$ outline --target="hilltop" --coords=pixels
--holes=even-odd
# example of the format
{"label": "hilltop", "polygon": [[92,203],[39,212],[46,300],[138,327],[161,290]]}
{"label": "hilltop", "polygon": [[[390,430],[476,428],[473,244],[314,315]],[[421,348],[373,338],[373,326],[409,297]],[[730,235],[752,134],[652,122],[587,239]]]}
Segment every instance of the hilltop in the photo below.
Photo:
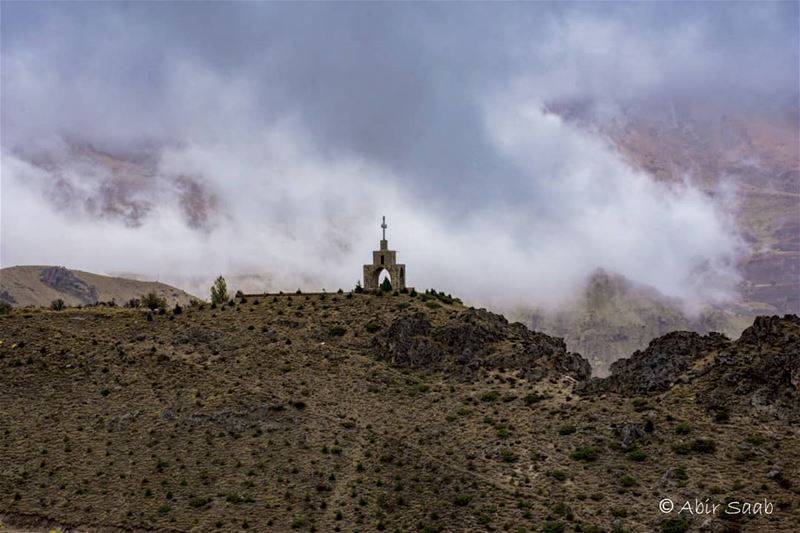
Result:
{"label": "hilltop", "polygon": [[[567,351],[562,340],[535,332],[487,311],[466,307],[444,294],[252,294],[220,307],[201,303],[161,314],[136,309],[96,308],[56,311],[16,309],[0,318],[0,429],[0,520],[32,529],[67,525],[82,531],[534,531],[538,532],[795,531],[800,527],[797,478],[800,461],[800,435],[778,415],[798,402],[787,388],[773,410],[731,409],[724,420],[694,400],[729,386],[729,378],[692,381],[645,391],[583,390],[589,374],[586,359]],[[782,353],[795,362],[797,319],[763,319],[737,343],[737,355],[719,359],[720,376],[730,376],[754,363],[745,353]],[[664,498],[756,501],[767,497],[774,507],[772,515],[722,518],[663,515],[657,505]],[[697,342],[697,360],[715,356],[704,342]]]}
{"label": "hilltop", "polygon": [[163,283],[136,280],[126,278],[105,276],[58,266],[16,266],[0,269],[0,301],[19,307],[32,306],[49,306],[52,301],[59,299],[63,300],[66,306],[92,305],[101,302],[112,302],[121,305],[133,298],[138,298],[147,293],[154,292],[163,296],[172,307],[177,303],[184,305],[197,298],[181,290]]}

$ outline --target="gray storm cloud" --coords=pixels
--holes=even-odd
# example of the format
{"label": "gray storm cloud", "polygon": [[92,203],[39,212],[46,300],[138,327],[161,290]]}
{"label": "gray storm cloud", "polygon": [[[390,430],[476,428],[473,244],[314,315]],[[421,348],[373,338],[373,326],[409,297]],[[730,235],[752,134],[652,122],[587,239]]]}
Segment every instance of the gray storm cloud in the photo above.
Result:
{"label": "gray storm cloud", "polygon": [[[482,303],[557,305],[599,267],[614,271],[673,296],[696,302],[730,299],[739,279],[734,265],[745,249],[724,201],[712,200],[690,182],[667,186],[632,168],[601,138],[577,129],[546,109],[550,100],[587,97],[608,114],[627,102],[689,96],[746,105],[792,96],[797,79],[797,4],[621,4],[552,6],[548,4],[198,4],[24,4],[2,3],[2,252],[1,264],[62,264],[99,272],[136,272],[189,286],[207,286],[214,275],[264,274],[272,288],[352,287],[377,238],[379,216],[388,216],[390,242],[409,266],[409,281],[419,287],[436,286]],[[133,163],[129,170],[95,155],[106,152]]]}

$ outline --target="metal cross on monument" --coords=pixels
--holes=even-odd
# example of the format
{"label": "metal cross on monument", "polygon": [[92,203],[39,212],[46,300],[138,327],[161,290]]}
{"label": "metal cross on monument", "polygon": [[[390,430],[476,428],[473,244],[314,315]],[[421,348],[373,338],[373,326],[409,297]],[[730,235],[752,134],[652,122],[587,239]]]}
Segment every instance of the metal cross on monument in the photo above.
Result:
{"label": "metal cross on monument", "polygon": [[382,223],[381,225],[383,233],[383,240],[386,240],[385,233],[387,227],[388,227],[385,221],[385,216],[383,216],[382,219]]}

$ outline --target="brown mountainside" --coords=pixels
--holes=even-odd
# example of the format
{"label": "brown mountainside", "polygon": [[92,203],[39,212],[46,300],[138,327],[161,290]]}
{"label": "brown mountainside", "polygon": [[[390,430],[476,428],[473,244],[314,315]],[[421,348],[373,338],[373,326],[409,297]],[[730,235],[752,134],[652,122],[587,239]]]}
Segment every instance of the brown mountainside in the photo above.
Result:
{"label": "brown mountainside", "polygon": [[[767,327],[760,321],[717,366],[723,379],[694,381],[637,397],[603,391],[583,396],[574,393],[589,368],[580,356],[567,352],[562,341],[437,295],[389,294],[252,295],[221,307],[191,305],[179,313],[152,314],[136,309],[90,308],[65,310],[15,309],[0,318],[0,521],[33,529],[70,526],[79,531],[490,531],[585,532],[722,531],[787,532],[799,530],[800,434],[779,415],[797,403],[782,376],[777,410],[731,409],[725,419],[694,402],[715,391],[725,391],[758,353],[786,354],[757,360],[765,367],[756,380],[796,367],[792,324]],[[666,496],[678,502],[709,498],[717,502],[770,500],[772,513],[758,516],[694,516],[661,513],[657,504]],[[706,354],[703,342],[685,345]]]}

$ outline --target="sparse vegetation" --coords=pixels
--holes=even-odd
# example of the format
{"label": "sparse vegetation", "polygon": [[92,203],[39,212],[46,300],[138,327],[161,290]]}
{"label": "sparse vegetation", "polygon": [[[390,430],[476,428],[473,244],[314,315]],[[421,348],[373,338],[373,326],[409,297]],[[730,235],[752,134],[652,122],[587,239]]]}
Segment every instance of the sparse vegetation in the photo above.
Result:
{"label": "sparse vegetation", "polygon": [[[539,359],[524,360],[522,369],[511,366],[523,353],[554,350],[547,337],[520,338],[524,331],[493,317],[427,295],[427,301],[441,306],[434,311],[407,296],[290,294],[237,298],[233,305],[192,305],[160,314],[96,307],[62,313],[19,309],[0,319],[0,374],[4,376],[4,408],[0,413],[0,457],[24,457],[0,483],[10,508],[35,515],[51,511],[53,519],[95,525],[97,506],[112,485],[128,502],[117,519],[131,529],[191,530],[408,531],[606,531],[651,531],[667,527],[656,506],[646,504],[657,482],[678,494],[719,494],[764,490],[789,491],[800,448],[783,424],[761,417],[757,426],[743,432],[738,410],[733,424],[717,424],[712,413],[679,403],[673,393],[643,398],[655,407],[640,415],[641,406],[622,394],[579,396],[560,372],[539,377]],[[778,512],[769,522],[790,531],[785,512]],[[496,367],[479,366],[491,357],[503,358]],[[410,354],[414,364],[400,364],[394,358]],[[737,451],[749,452],[745,466],[734,456]],[[400,329],[391,346],[377,344]],[[50,503],[69,500],[70,509]],[[453,366],[437,366],[450,356]],[[419,366],[428,356],[435,365]],[[76,403],[78,389],[87,397]]]}

